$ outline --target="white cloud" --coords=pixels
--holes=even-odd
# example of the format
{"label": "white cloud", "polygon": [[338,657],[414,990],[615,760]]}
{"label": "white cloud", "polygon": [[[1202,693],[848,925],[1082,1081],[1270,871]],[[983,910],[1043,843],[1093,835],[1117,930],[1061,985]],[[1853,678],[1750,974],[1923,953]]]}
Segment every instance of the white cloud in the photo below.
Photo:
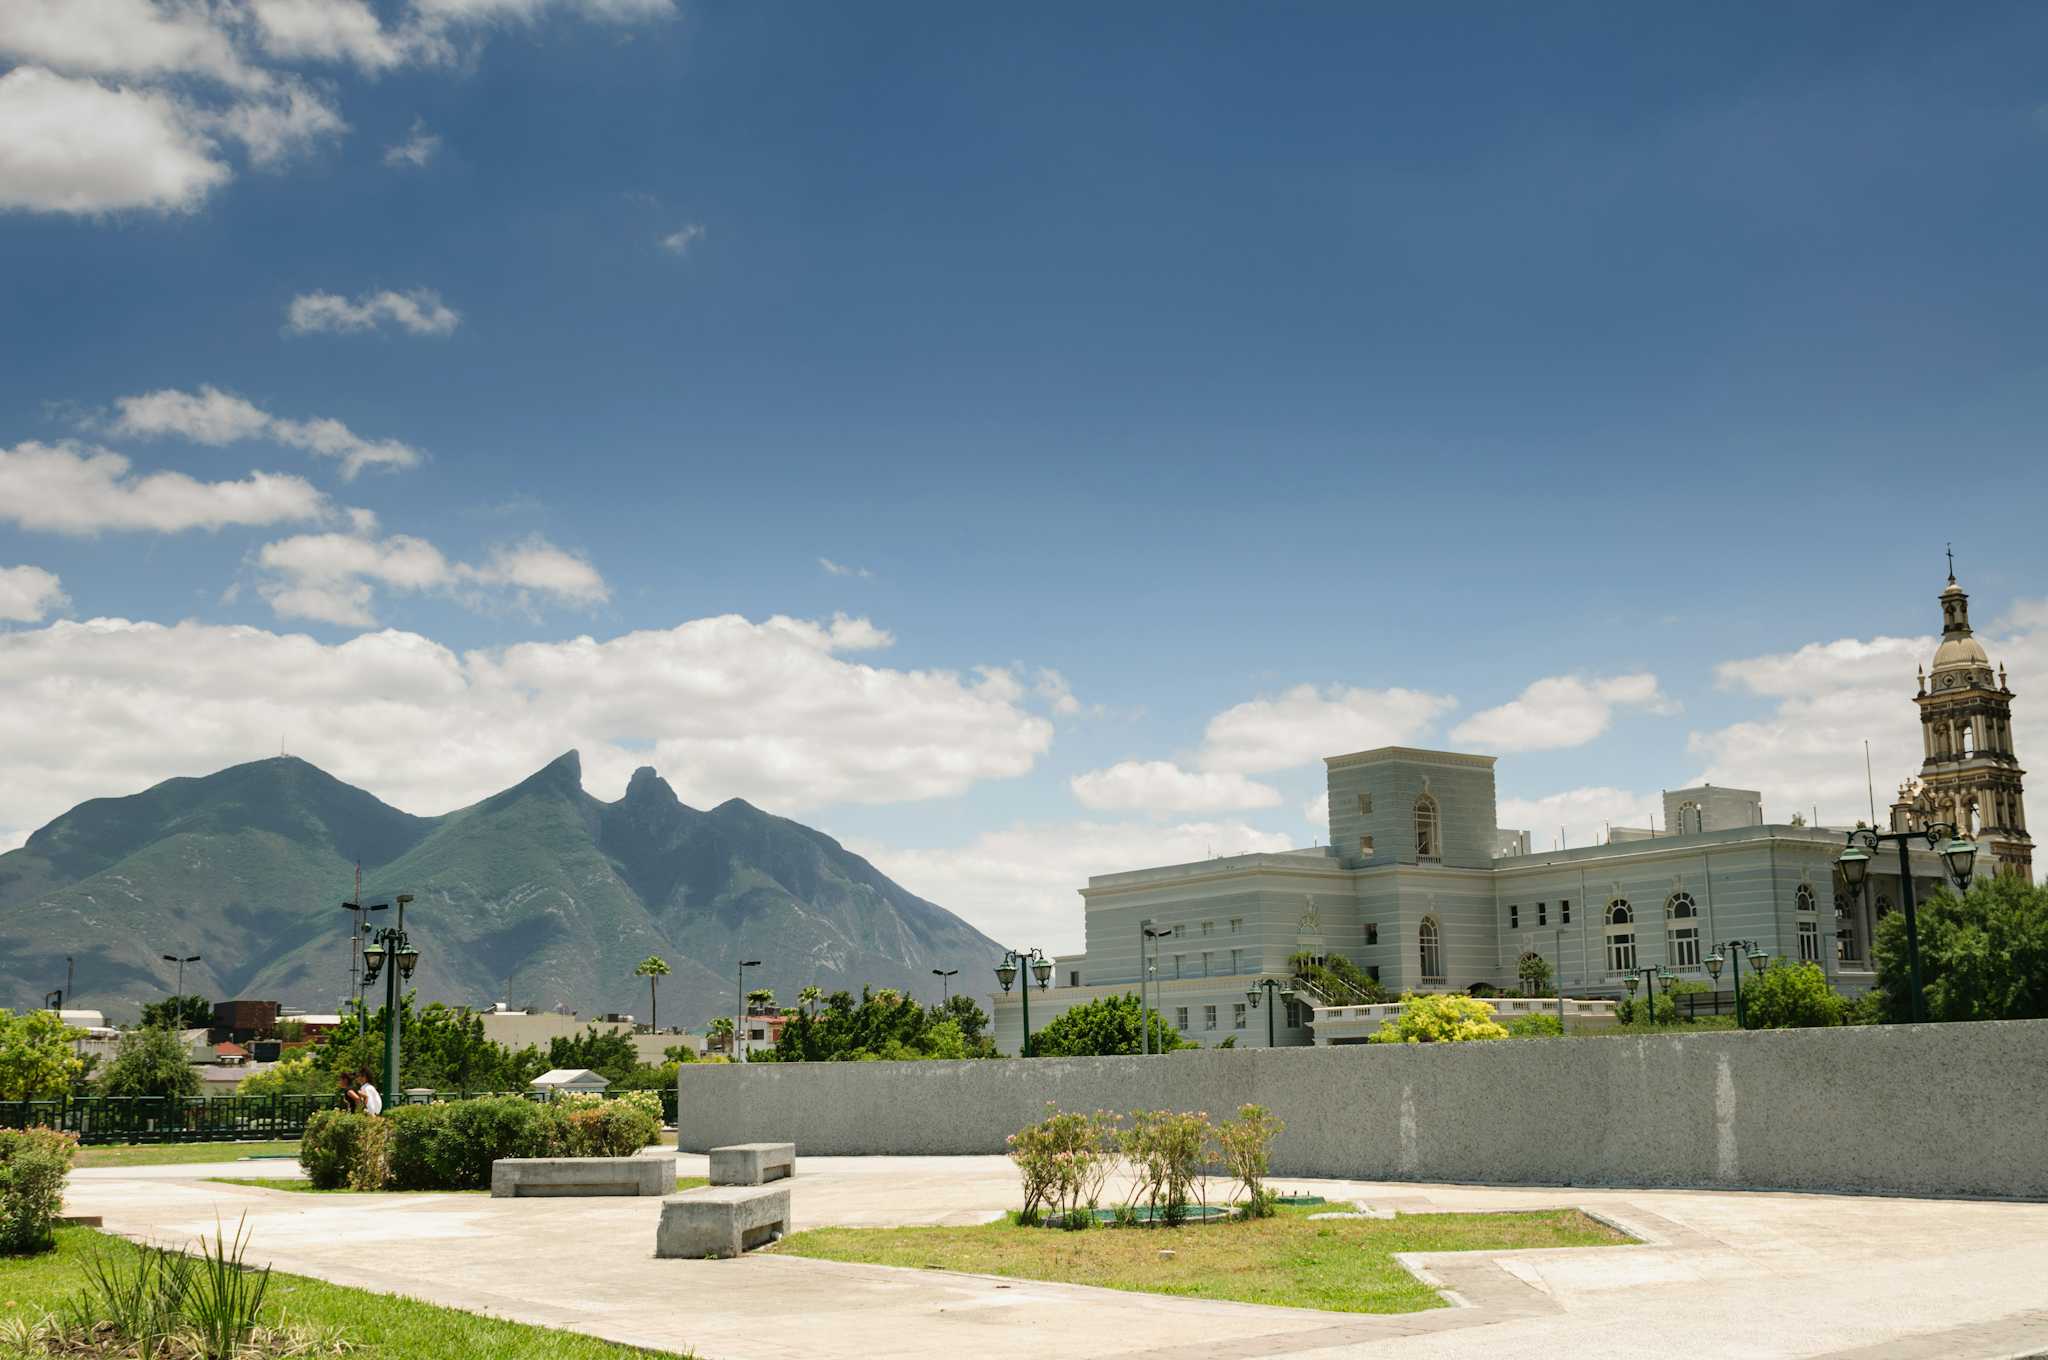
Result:
{"label": "white cloud", "polygon": [[231,12],[191,0],[9,0],[0,7],[0,53],[21,61],[92,76],[146,78],[194,74],[236,89],[259,90],[267,87],[269,76],[244,62],[227,28],[217,21]]}
{"label": "white cloud", "polygon": [[[1084,707],[1072,691],[1071,685],[1063,674],[1053,668],[1040,668],[1033,679],[1033,691],[1036,696],[1045,701],[1056,715],[1066,717],[1076,716],[1084,711]],[[1095,712],[1100,713],[1099,705]]]}
{"label": "white cloud", "polygon": [[510,587],[522,592],[532,592],[561,603],[592,606],[606,602],[611,596],[603,577],[583,558],[551,544],[536,534],[517,544],[495,547],[485,563],[476,567],[458,566],[457,573],[464,579],[484,585]]}
{"label": "white cloud", "polygon": [[549,8],[558,8],[595,21],[616,22],[667,18],[675,13],[674,0],[413,0],[417,10],[428,25],[483,24],[506,21],[532,21]]}
{"label": "white cloud", "polygon": [[246,0],[260,31],[264,50],[273,57],[350,63],[367,73],[379,73],[402,64],[414,55],[419,44],[408,36],[385,29],[375,11],[363,0]]}
{"label": "white cloud", "polygon": [[817,559],[821,568],[830,575],[848,577],[871,578],[873,574],[868,568],[839,563],[832,559],[822,556]]}
{"label": "white cloud", "polygon": [[[1719,686],[1777,699],[1776,711],[1766,717],[1690,734],[1689,750],[1704,763],[1695,781],[1761,790],[1767,821],[1786,821],[1795,812],[1843,826],[1870,817],[1870,785],[1866,784],[1863,742],[1869,741],[1875,799],[1880,820],[1904,779],[1918,775],[1923,758],[1918,711],[1913,702],[1916,670],[1930,663],[1939,638],[1836,639],[1781,653],[1728,662],[1715,668]],[[2010,668],[2015,689],[2024,689],[2030,677],[2048,676],[2048,601],[2015,601],[2004,624],[2013,631],[1978,635],[1994,662]],[[2048,705],[2021,697],[2013,707],[2014,741],[2024,765],[2029,753],[2048,749]]]}
{"label": "white cloud", "polygon": [[517,544],[496,546],[483,564],[452,562],[429,541],[403,534],[374,538],[374,516],[352,511],[357,531],[299,535],[265,545],[256,556],[258,565],[267,575],[258,590],[280,618],[308,619],[344,627],[368,628],[376,623],[373,607],[379,587],[402,593],[443,592],[474,606],[491,603],[481,590],[508,590],[519,605],[529,607],[536,596],[558,605],[588,607],[608,601],[611,592],[600,574],[585,560],[535,535]]}
{"label": "white cloud", "polygon": [[661,236],[658,242],[662,248],[673,254],[683,255],[692,244],[706,235],[706,229],[700,224],[690,224],[678,230]]}
{"label": "white cloud", "polygon": [[1556,848],[1561,830],[1567,847],[1583,847],[1603,842],[1610,826],[1650,827],[1661,814],[1661,795],[1600,786],[1578,788],[1535,797],[1504,797],[1498,801],[1496,818],[1503,828],[1530,831],[1533,849]]}
{"label": "white cloud", "polygon": [[1418,741],[1457,703],[1447,696],[1399,688],[1380,690],[1302,684],[1272,699],[1264,697],[1234,706],[1208,721],[1199,762],[1204,769],[1257,773],[1308,765],[1326,756]]}
{"label": "white cloud", "polygon": [[1161,813],[1190,813],[1278,806],[1281,800],[1278,790],[1237,773],[1188,771],[1169,761],[1125,761],[1103,769],[1088,772],[1070,779],[1070,787],[1077,801],[1090,810]]}
{"label": "white cloud", "polygon": [[37,623],[51,612],[65,608],[69,603],[57,575],[36,567],[25,565],[0,569],[0,621]]}
{"label": "white cloud", "polygon": [[460,314],[445,305],[436,291],[422,288],[403,293],[389,290],[363,295],[353,301],[336,293],[316,292],[294,296],[288,308],[288,328],[293,334],[343,333],[377,329],[387,321],[414,335],[444,337],[452,334],[461,322]]}
{"label": "white cloud", "polygon": [[1303,805],[1304,820],[1321,832],[1326,832],[1329,824],[1329,797],[1326,789]]}
{"label": "white cloud", "polygon": [[104,86],[92,79],[73,79],[29,65],[0,74],[0,209],[92,215],[136,208],[161,212],[190,211],[233,175],[188,109],[170,96],[145,90]]}
{"label": "white cloud", "polygon": [[0,827],[33,828],[86,798],[131,794],[161,780],[276,754],[281,733],[291,752],[412,812],[441,813],[507,787],[568,748],[580,748],[590,791],[616,799],[637,765],[657,765],[686,800],[703,807],[736,795],[789,815],[835,803],[894,803],[957,795],[980,781],[1028,774],[1052,739],[1052,723],[955,671],[890,669],[847,659],[842,638],[862,646],[885,634],[864,620],[816,621],[721,616],[599,640],[588,636],[461,653],[409,631],[371,632],[337,645],[252,627],[98,619],[0,633]]}
{"label": "white cloud", "polygon": [[339,113],[304,84],[295,80],[282,83],[269,95],[234,102],[222,110],[193,115],[201,125],[214,128],[243,143],[253,165],[272,169],[291,157],[307,151],[321,139],[347,132],[348,126]]}
{"label": "white cloud", "polygon": [[328,511],[326,500],[313,486],[295,476],[256,472],[239,481],[201,482],[177,471],[131,476],[129,460],[108,450],[67,444],[52,446],[30,441],[0,451],[0,519],[27,529],[85,536],[107,530],[173,532],[240,525],[255,526],[318,520]]}
{"label": "white cloud", "polygon": [[383,159],[386,166],[423,168],[436,156],[442,144],[442,137],[429,131],[423,118],[415,117],[406,135],[401,141],[386,148]]}
{"label": "white cloud", "polygon": [[1242,822],[1194,822],[1163,826],[1148,823],[1079,821],[1050,824],[1023,824],[981,834],[964,847],[941,849],[900,848],[858,838],[845,842],[902,886],[959,914],[1000,943],[1014,947],[1037,946],[1061,954],[1078,952],[1084,946],[1083,911],[1078,892],[1092,875],[1203,860],[1213,856],[1287,850],[1295,844],[1287,835],[1262,831]]}
{"label": "white cloud", "polygon": [[1550,677],[1533,682],[1512,702],[1473,714],[1452,730],[1450,739],[1464,747],[1490,753],[1558,749],[1583,745],[1607,731],[1616,708],[1635,708],[1655,713],[1670,713],[1676,709],[1660,691],[1655,674],[1639,673],[1613,677],[1587,679],[1575,676]]}
{"label": "white cloud", "polygon": [[396,440],[369,440],[357,435],[341,422],[330,418],[296,420],[274,417],[239,396],[205,385],[196,393],[167,389],[117,399],[118,415],[111,425],[114,432],[141,437],[175,436],[198,443],[216,446],[253,438],[264,438],[341,461],[343,478],[352,479],[367,467],[407,468],[420,462],[420,451]]}

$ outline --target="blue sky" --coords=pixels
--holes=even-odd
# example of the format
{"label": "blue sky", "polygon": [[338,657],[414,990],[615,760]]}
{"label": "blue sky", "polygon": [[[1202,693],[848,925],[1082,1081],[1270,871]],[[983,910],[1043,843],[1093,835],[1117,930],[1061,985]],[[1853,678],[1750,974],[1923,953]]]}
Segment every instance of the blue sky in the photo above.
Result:
{"label": "blue sky", "polygon": [[573,744],[603,797],[644,757],[700,803],[739,793],[840,834],[904,881],[1015,943],[1075,944],[1077,876],[1214,849],[1309,841],[1318,754],[1380,739],[1500,750],[1504,819],[1580,840],[1696,776],[1763,786],[1769,806],[1854,815],[1866,736],[1894,785],[1916,761],[1910,690],[1951,538],[1997,658],[2048,663],[2040,495],[2048,94],[2037,65],[2048,17],[2036,6],[1028,6],[695,5],[656,0],[244,0],[235,4],[0,0],[0,574],[0,684],[15,715],[1,843],[81,799],[290,748],[418,812],[444,811]]}

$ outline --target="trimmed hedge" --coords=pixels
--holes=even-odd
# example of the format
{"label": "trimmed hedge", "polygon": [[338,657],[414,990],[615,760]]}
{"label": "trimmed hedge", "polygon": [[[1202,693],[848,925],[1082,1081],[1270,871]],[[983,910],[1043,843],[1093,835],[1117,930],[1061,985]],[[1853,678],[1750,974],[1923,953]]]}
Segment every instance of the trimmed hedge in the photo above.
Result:
{"label": "trimmed hedge", "polygon": [[54,1226],[61,1211],[64,1185],[77,1148],[77,1136],[40,1127],[23,1131],[0,1130],[0,1254],[20,1254],[45,1250],[54,1244]]}
{"label": "trimmed hedge", "polygon": [[325,1189],[472,1190],[489,1188],[492,1162],[503,1158],[629,1156],[639,1152],[659,1135],[659,1121],[638,1104],[621,1100],[592,1105],[543,1104],[509,1096],[397,1107],[382,1117],[326,1110],[309,1122],[299,1158],[314,1186]]}

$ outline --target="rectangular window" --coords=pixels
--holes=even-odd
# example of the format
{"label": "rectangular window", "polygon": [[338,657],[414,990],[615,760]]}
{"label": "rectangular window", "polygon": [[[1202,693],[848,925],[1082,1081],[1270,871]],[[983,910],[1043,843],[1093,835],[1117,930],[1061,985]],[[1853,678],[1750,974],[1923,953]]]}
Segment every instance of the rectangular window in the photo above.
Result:
{"label": "rectangular window", "polygon": [[1569,899],[1560,899],[1560,910],[1561,924],[1568,926],[1571,922],[1571,904]]}
{"label": "rectangular window", "polygon": [[1232,975],[1240,975],[1244,973],[1243,956],[1244,950],[1234,948],[1231,952],[1231,969]]}
{"label": "rectangular window", "polygon": [[1204,1006],[1205,1018],[1205,1028],[1214,1031],[1217,1027],[1217,1007],[1214,1003]]}
{"label": "rectangular window", "polygon": [[1365,970],[1370,978],[1375,982],[1381,981],[1381,970],[1378,964],[1367,965]]}
{"label": "rectangular window", "polygon": [[1370,856],[1375,853],[1373,836],[1369,835],[1362,835],[1359,839],[1359,848],[1362,855]]}
{"label": "rectangular window", "polygon": [[1214,963],[1214,954],[1206,950],[1201,956],[1202,969],[1201,976],[1207,977],[1217,975]]}
{"label": "rectangular window", "polygon": [[1176,1007],[1176,1029],[1185,1033],[1189,1026],[1189,1018],[1188,1007]]}
{"label": "rectangular window", "polygon": [[1177,923],[1172,928],[1172,935],[1176,938],[1180,938],[1184,936],[1185,927],[1183,923]]}
{"label": "rectangular window", "polygon": [[1539,928],[1547,925],[1547,903],[1540,901],[1536,905],[1537,921],[1536,923]]}
{"label": "rectangular window", "polygon": [[1285,1004],[1285,1023],[1287,1028],[1297,1029],[1302,1027],[1303,1022],[1300,1004],[1293,1000],[1287,1000]]}
{"label": "rectangular window", "polygon": [[1243,925],[1243,918],[1231,918],[1229,925],[1230,933],[1235,934],[1241,933]]}
{"label": "rectangular window", "polygon": [[1215,923],[1214,921],[1205,921],[1200,923],[1200,931],[1203,936],[1213,935]]}
{"label": "rectangular window", "polygon": [[1509,928],[1512,930],[1519,929],[1519,908],[1518,904],[1511,904],[1509,908]]}
{"label": "rectangular window", "polygon": [[1240,1030],[1248,1029],[1247,1007],[1246,1003],[1234,1003],[1233,1008],[1233,1028]]}
{"label": "rectangular window", "polygon": [[1800,959],[1805,962],[1818,962],[1820,958],[1820,934],[1817,920],[1803,920],[1798,925],[1798,938]]}
{"label": "rectangular window", "polygon": [[1173,958],[1173,976],[1176,980],[1185,976],[1184,963],[1185,956],[1176,954]]}
{"label": "rectangular window", "polygon": [[1373,806],[1372,797],[1370,793],[1362,793],[1357,796],[1359,814],[1363,816],[1371,815]]}
{"label": "rectangular window", "polygon": [[1369,946],[1375,946],[1379,943],[1376,923],[1365,923],[1365,944]]}
{"label": "rectangular window", "polygon": [[1080,974],[1079,970],[1072,970],[1070,973],[1070,987],[1078,987],[1080,984]]}

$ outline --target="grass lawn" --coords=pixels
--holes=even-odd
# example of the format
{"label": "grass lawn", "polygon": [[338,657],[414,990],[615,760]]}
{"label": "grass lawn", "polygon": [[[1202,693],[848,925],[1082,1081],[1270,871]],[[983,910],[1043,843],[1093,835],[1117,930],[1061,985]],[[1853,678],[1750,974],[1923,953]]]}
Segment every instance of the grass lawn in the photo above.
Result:
{"label": "grass lawn", "polygon": [[[951,1270],[1166,1294],[1360,1313],[1394,1313],[1446,1306],[1439,1295],[1392,1259],[1395,1252],[1568,1247],[1623,1244],[1633,1240],[1574,1209],[1521,1213],[1401,1215],[1394,1219],[1308,1220],[1318,1207],[1283,1205],[1274,1218],[1169,1229],[1102,1228],[1077,1232],[1016,1226],[1012,1220],[978,1227],[828,1228],[795,1233],[769,1250],[829,1260]],[[1161,1249],[1174,1250],[1174,1260],[1160,1259]]]}
{"label": "grass lawn", "polygon": [[[309,1181],[302,1178],[208,1177],[207,1182],[248,1186],[275,1190],[305,1193],[347,1194],[368,1193],[344,1188],[328,1190],[317,1189]],[[709,1179],[703,1177],[678,1177],[675,1188],[678,1192],[706,1185]],[[488,1189],[457,1191],[379,1192],[375,1193],[455,1193],[488,1194]]]}
{"label": "grass lawn", "polygon": [[[273,1274],[265,1314],[281,1313],[285,1322],[342,1330],[353,1346],[369,1349],[387,1360],[636,1360],[658,1354],[573,1333],[503,1321],[440,1306],[331,1285],[299,1276]],[[31,1257],[0,1257],[0,1327],[18,1317],[39,1317],[83,1285],[82,1261],[94,1251],[134,1252],[127,1241],[81,1228],[60,1228],[55,1251]]]}
{"label": "grass lawn", "polygon": [[274,1156],[296,1157],[300,1146],[297,1140],[272,1141],[153,1144],[84,1147],[78,1150],[74,1165],[78,1167],[111,1167],[232,1161],[243,1157]]}

